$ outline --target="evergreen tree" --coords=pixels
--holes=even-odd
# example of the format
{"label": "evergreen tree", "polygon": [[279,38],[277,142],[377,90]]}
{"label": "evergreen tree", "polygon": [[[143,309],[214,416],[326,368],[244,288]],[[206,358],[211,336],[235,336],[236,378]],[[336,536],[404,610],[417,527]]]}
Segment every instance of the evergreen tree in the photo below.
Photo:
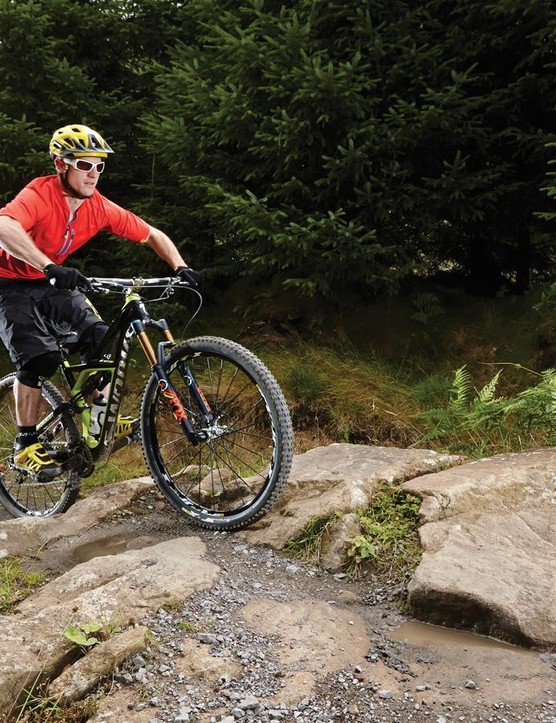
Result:
{"label": "evergreen tree", "polygon": [[[547,221],[556,222],[556,128],[552,128],[551,140],[547,145],[549,153],[549,169],[542,190],[546,192],[550,200],[545,208],[538,213],[539,217]],[[556,74],[556,61],[553,50],[556,46],[556,17],[552,17],[539,44],[542,49],[542,55],[545,67],[549,73]],[[556,232],[556,223],[552,224],[553,236]]]}
{"label": "evergreen tree", "polygon": [[530,237],[549,128],[553,123],[554,93],[544,55],[544,35],[555,14],[548,0],[505,0],[489,4],[436,0],[422,3],[315,0],[283,4],[258,0],[243,3],[191,0],[187,9],[198,24],[196,42],[176,45],[170,67],[159,68],[157,112],[145,117],[145,128],[159,163],[173,175],[176,191],[171,197],[172,209],[181,208],[206,235],[209,262],[236,274],[238,264],[249,272],[265,275],[310,294],[348,285],[364,292],[391,285],[415,269],[429,272],[445,264],[471,276],[476,287],[491,289],[503,275],[526,287],[532,256]]}
{"label": "evergreen tree", "polygon": [[[502,280],[512,279],[518,292],[529,286],[531,270],[544,271],[548,259],[544,229],[534,214],[545,205],[539,191],[547,161],[546,143],[556,130],[556,93],[550,61],[554,39],[555,9],[551,0],[500,0],[488,3],[465,0],[456,3],[439,0],[429,5],[431,11],[444,29],[442,40],[444,58],[451,59],[455,73],[472,67],[472,76],[466,90],[468,100],[474,104],[467,117],[474,125],[473,133],[458,148],[460,167],[453,169],[456,177],[472,173],[487,182],[472,190],[458,184],[464,213],[453,213],[457,206],[447,206],[444,214],[449,223],[450,238],[438,247],[438,256],[443,251],[468,274],[473,289],[495,290]],[[440,194],[445,197],[446,183],[451,184],[455,178],[442,174],[439,178]]]}
{"label": "evergreen tree", "polygon": [[[550,198],[541,192],[555,129],[556,89],[553,82],[556,15],[552,0],[428,0],[418,3],[407,0],[298,0],[288,4],[274,0],[187,0],[0,0],[0,136],[4,151],[0,166],[0,199],[8,199],[34,174],[51,171],[45,148],[53,128],[77,120],[99,129],[117,151],[101,186],[112,198],[141,212],[189,246],[184,252],[196,263],[234,278],[240,270],[311,295],[349,288],[363,294],[390,287],[409,274],[453,268],[470,278],[472,287],[491,290],[506,279],[525,289],[531,270],[544,271],[552,245],[540,217],[551,218]],[[134,265],[129,248],[117,247],[122,271]],[[554,177],[548,177],[549,193],[554,194]]]}

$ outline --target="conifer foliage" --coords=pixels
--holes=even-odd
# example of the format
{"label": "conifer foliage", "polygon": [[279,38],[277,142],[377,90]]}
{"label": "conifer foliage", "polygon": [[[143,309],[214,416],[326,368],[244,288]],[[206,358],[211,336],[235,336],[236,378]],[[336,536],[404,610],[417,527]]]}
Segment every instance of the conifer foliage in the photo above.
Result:
{"label": "conifer foliage", "polygon": [[187,7],[198,23],[195,42],[175,46],[170,67],[159,69],[157,112],[144,118],[150,144],[173,174],[184,196],[202,209],[197,216],[200,226],[214,236],[217,260],[271,277],[310,295],[349,286],[362,292],[395,285],[399,278],[416,270],[428,273],[442,266],[457,269],[479,290],[494,291],[504,278],[525,289],[532,264],[542,265],[539,229],[534,214],[543,204],[539,188],[547,163],[546,143],[555,124],[556,90],[550,74],[547,30],[556,14],[548,0],[505,0],[493,3],[437,0],[422,3],[315,0],[283,4],[256,0],[244,3],[192,0]]}
{"label": "conifer foliage", "polygon": [[10,197],[30,176],[50,169],[44,149],[53,128],[77,120],[100,129],[117,151],[103,180],[103,190],[125,205],[132,205],[185,244],[191,262],[233,279],[242,272],[272,282],[276,292],[289,288],[303,294],[330,294],[352,290],[360,296],[395,286],[409,274],[431,274],[449,268],[478,291],[494,291],[504,282],[524,290],[532,274],[546,271],[553,237],[554,202],[541,188],[554,195],[553,176],[545,176],[556,138],[556,94],[554,52],[556,13],[553,0],[349,0],[296,0],[287,3],[274,0],[0,0],[0,200]]}

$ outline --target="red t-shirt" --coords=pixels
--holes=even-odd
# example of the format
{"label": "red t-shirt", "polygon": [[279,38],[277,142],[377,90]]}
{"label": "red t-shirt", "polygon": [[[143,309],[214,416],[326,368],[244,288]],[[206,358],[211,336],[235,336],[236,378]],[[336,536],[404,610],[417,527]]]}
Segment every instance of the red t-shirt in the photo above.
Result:
{"label": "red t-shirt", "polygon": [[[145,242],[150,234],[150,226],[137,216],[112,202],[95,190],[92,196],[83,201],[69,224],[69,208],[57,176],[38,177],[24,187],[15,198],[0,210],[0,215],[6,215],[18,221],[34,241],[38,248],[56,264],[61,264],[70,255],[92,238],[98,231],[106,231],[135,242]],[[0,248],[0,278],[37,279],[44,278],[44,274],[39,270],[16,258],[4,250]]]}

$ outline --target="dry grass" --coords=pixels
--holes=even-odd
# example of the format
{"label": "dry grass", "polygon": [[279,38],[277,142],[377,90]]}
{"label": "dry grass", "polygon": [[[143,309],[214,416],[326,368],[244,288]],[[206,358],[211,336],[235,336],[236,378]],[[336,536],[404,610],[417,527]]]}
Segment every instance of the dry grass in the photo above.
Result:
{"label": "dry grass", "polygon": [[333,441],[403,446],[411,445],[421,434],[412,422],[420,408],[411,395],[411,389],[404,379],[374,359],[368,360],[352,352],[340,353],[333,350],[306,345],[265,356],[265,360],[279,381],[288,400],[297,434],[305,447],[327,444]]}

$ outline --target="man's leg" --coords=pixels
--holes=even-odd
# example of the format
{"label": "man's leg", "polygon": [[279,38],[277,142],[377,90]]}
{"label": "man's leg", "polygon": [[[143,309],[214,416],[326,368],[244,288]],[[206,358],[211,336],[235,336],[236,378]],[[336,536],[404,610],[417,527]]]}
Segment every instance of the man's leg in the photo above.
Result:
{"label": "man's leg", "polygon": [[37,411],[40,403],[42,379],[54,374],[61,361],[61,354],[55,339],[44,321],[53,317],[42,309],[46,297],[50,296],[54,288],[46,282],[5,282],[0,281],[0,337],[17,369],[14,391],[18,432],[14,446],[14,463],[20,468],[37,475],[39,479],[60,475],[60,469],[37,438],[36,425]]}
{"label": "man's leg", "polygon": [[46,478],[51,478],[60,474],[61,470],[38,439],[36,427],[38,409],[41,398],[41,379],[39,371],[46,376],[51,376],[54,372],[61,359],[59,352],[49,352],[31,360],[18,371],[14,386],[14,393],[18,431],[14,447],[14,461],[16,465]]}
{"label": "man's leg", "polygon": [[41,389],[28,386],[22,383],[16,378],[14,385],[14,392],[16,412],[16,418],[18,426],[28,427],[36,425],[36,420],[38,408],[41,396]]}

